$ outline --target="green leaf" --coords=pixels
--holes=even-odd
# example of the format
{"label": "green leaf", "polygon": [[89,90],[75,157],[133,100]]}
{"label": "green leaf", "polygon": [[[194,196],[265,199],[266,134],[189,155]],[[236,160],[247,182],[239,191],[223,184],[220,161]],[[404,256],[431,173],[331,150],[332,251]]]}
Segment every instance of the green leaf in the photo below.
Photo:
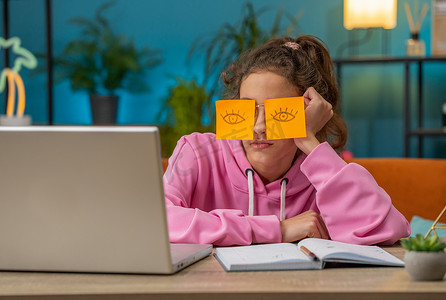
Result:
{"label": "green leaf", "polygon": [[428,237],[424,238],[421,234],[417,234],[415,237],[411,237],[407,239],[401,240],[401,243],[402,247],[410,251],[442,251],[446,248],[446,244],[441,241],[436,234],[429,235]]}
{"label": "green leaf", "polygon": [[179,136],[189,134],[202,128],[204,128],[201,121],[204,109],[209,101],[209,96],[204,86],[199,86],[195,80],[189,80],[178,78],[176,85],[170,89],[168,97],[164,100],[163,111],[159,112],[158,116],[166,112],[168,115],[168,119],[172,125],[175,124],[174,130]]}

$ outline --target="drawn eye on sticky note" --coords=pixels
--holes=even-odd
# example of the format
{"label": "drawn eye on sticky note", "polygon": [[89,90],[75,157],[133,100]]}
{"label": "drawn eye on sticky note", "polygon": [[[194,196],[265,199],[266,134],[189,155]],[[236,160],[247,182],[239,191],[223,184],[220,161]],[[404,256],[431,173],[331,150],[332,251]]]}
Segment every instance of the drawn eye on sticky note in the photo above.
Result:
{"label": "drawn eye on sticky note", "polygon": [[304,110],[304,97],[292,97],[290,98],[266,99],[264,102],[265,108],[266,130],[267,140],[291,138],[306,137],[305,113]]}
{"label": "drawn eye on sticky note", "polygon": [[255,117],[255,100],[220,100],[216,102],[216,135],[217,139],[226,139],[249,140],[253,139],[253,129]]}

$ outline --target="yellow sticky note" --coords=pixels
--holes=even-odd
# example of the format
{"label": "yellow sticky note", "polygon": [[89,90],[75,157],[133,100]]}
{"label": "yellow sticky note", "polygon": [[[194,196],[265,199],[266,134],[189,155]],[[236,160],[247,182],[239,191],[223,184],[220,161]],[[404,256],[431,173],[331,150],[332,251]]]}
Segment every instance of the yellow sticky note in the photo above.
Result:
{"label": "yellow sticky note", "polygon": [[216,135],[217,139],[226,139],[249,140],[253,140],[253,132],[255,116],[255,100],[220,100],[216,102]]}
{"label": "yellow sticky note", "polygon": [[304,97],[292,97],[290,98],[266,99],[264,102],[265,109],[266,129],[267,140],[291,138],[306,137],[305,113],[304,110]]}

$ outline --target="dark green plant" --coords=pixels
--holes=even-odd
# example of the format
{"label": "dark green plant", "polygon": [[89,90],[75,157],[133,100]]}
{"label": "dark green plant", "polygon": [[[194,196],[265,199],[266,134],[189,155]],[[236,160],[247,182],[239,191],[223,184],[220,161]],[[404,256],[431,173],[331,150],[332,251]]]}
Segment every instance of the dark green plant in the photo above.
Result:
{"label": "dark green plant", "polygon": [[143,80],[143,74],[145,70],[156,66],[162,62],[159,50],[153,50],[147,47],[140,49],[136,47],[134,41],[123,35],[118,34],[113,31],[108,20],[102,14],[114,4],[109,2],[99,7],[96,12],[93,20],[81,17],[71,18],[70,23],[80,27],[81,31],[80,37],[69,42],[66,46],[62,54],[55,58],[56,82],[69,79],[73,90],[86,90],[89,94],[106,92],[111,95],[118,89],[123,89],[134,93],[148,91],[148,86]]}
{"label": "dark green plant", "polygon": [[[271,9],[263,8],[256,11],[252,3],[248,2],[243,5],[241,15],[241,20],[234,25],[227,23],[222,25],[217,32],[197,38],[193,43],[189,51],[188,60],[197,55],[201,58],[204,52],[204,76],[205,80],[204,85],[210,84],[210,95],[213,96],[218,90],[218,85],[219,75],[223,69],[227,68],[238,56],[244,52],[255,48],[261,45],[271,38],[285,35],[289,36],[295,32],[297,25],[302,13],[300,12],[293,16],[283,11],[283,8],[279,8],[276,14],[271,28],[267,29],[262,28],[261,15]],[[285,17],[288,22],[287,28],[283,29],[282,22]]]}
{"label": "dark green plant", "polygon": [[441,241],[436,234],[430,235],[425,238],[420,234],[416,234],[416,236],[401,241],[402,247],[410,251],[429,251],[433,252],[442,251],[446,248],[446,244]]}
{"label": "dark green plant", "polygon": [[203,108],[208,101],[209,97],[205,87],[198,85],[196,80],[189,80],[178,78],[176,85],[170,88],[168,96],[164,100],[164,105],[158,116],[160,119],[162,115],[167,119],[165,125],[160,128],[162,140],[163,156],[166,157],[170,156],[176,142],[181,136],[197,131],[198,132],[210,131],[213,127],[212,125],[208,126],[203,124],[202,120],[203,112]]}

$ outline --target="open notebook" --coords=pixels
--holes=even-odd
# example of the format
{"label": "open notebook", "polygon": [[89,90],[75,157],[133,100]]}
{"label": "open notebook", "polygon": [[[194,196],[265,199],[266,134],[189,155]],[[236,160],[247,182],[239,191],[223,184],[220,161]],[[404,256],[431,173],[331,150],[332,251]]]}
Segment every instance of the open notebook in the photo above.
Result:
{"label": "open notebook", "polygon": [[162,176],[161,153],[159,133],[156,127],[135,126],[131,127],[119,126],[100,127],[92,126],[26,126],[22,127],[0,127],[0,195],[0,270],[86,272],[127,273],[173,273],[210,254],[213,245],[169,244]]}
{"label": "open notebook", "polygon": [[[301,240],[297,245],[290,243],[266,244],[220,248],[216,249],[215,256],[226,271],[244,271],[267,270],[288,270],[311,269],[320,269],[324,268],[326,262],[335,262],[365,264],[387,266],[404,266],[404,262],[377,246],[363,246],[350,244],[328,240],[312,238]],[[315,255],[313,258],[300,249],[303,246]]]}

